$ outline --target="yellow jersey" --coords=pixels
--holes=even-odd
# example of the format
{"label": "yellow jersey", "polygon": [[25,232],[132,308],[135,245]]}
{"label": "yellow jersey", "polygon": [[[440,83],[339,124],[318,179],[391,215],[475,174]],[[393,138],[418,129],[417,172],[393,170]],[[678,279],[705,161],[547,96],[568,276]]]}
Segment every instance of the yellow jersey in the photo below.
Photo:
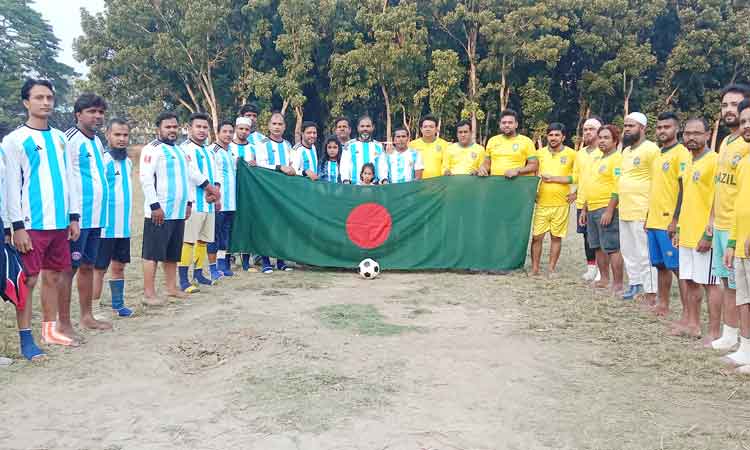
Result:
{"label": "yellow jersey", "polygon": [[592,211],[607,207],[612,197],[618,197],[618,180],[621,175],[622,154],[616,150],[608,155],[601,155],[594,158],[585,176],[587,177],[584,202],[587,206],[588,211]]}
{"label": "yellow jersey", "polygon": [[443,175],[442,169],[443,156],[450,143],[439,137],[429,144],[421,138],[414,140],[409,143],[409,147],[415,149],[422,157],[424,168],[422,177],[423,179],[435,177]]}
{"label": "yellow jersey", "polygon": [[577,183],[577,190],[576,209],[582,209],[584,205],[583,197],[584,197],[583,191],[585,187],[585,175],[593,160],[597,157],[602,155],[601,150],[597,147],[590,148],[586,147],[577,151],[574,169],[574,182]]}
{"label": "yellow jersey", "polygon": [[467,175],[477,171],[484,160],[485,150],[481,145],[475,143],[467,147],[463,147],[460,143],[454,143],[449,145],[443,155],[441,174],[445,174],[446,170],[450,170],[452,175]]}
{"label": "yellow jersey", "polygon": [[511,138],[502,135],[498,135],[491,138],[488,142],[486,148],[486,158],[489,158],[491,163],[491,170],[490,175],[497,176],[503,176],[507,170],[514,169],[519,169],[525,167],[528,160],[532,160],[537,159],[536,150],[533,141],[528,137],[521,135],[517,135]]}
{"label": "yellow jersey", "polygon": [[739,163],[736,169],[737,174],[736,185],[736,198],[732,224],[729,240],[735,242],[735,256],[741,258],[749,258],[745,251],[745,243],[750,237],[750,196],[750,156],[745,156]]}
{"label": "yellow jersey", "polygon": [[718,154],[706,148],[706,152],[696,159],[691,159],[683,177],[683,201],[678,224],[679,236],[679,247],[696,248],[702,237],[708,224],[716,186],[715,177],[717,166]]}
{"label": "yellow jersey", "polygon": [[[575,170],[576,151],[566,146],[556,153],[549,150],[548,146],[546,146],[538,151],[539,165],[539,175],[545,174],[553,176],[569,177],[571,185],[575,180],[574,176]],[[537,204],[544,207],[553,206],[568,206],[567,196],[570,192],[570,184],[550,183],[541,182],[537,197]]]}
{"label": "yellow jersey", "polygon": [[668,148],[662,148],[652,163],[651,187],[648,199],[648,214],[646,222],[647,228],[666,230],[672,221],[679,194],[679,181],[683,176],[692,157],[690,152],[682,144],[678,143]]}
{"label": "yellow jersey", "polygon": [[725,138],[720,145],[717,174],[717,187],[715,192],[714,207],[714,228],[726,231],[730,230],[732,226],[735,203],[737,196],[737,186],[736,182],[737,174],[737,169],[740,161],[750,150],[750,144],[746,143],[743,138],[731,136]]}
{"label": "yellow jersey", "polygon": [[619,180],[619,212],[621,220],[632,221],[642,221],[646,219],[649,204],[648,200],[651,187],[651,170],[653,161],[659,153],[659,147],[653,142],[646,140],[634,148],[628,147],[622,150],[622,174]]}

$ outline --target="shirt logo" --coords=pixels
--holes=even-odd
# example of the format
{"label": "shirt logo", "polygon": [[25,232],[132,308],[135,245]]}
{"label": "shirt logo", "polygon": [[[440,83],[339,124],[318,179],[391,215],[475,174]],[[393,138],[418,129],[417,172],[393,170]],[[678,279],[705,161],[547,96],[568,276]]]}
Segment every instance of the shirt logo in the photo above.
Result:
{"label": "shirt logo", "polygon": [[742,158],[743,157],[739,154],[735,154],[733,158],[732,157],[731,166],[732,168],[736,168]]}
{"label": "shirt logo", "polygon": [[681,172],[684,172],[686,168],[686,162],[685,164],[684,162],[679,164],[679,168]]}
{"label": "shirt logo", "polygon": [[35,149],[38,152],[42,150],[42,147],[38,145],[37,145]]}
{"label": "shirt logo", "polygon": [[662,170],[666,172],[667,171],[668,171],[670,167],[670,163],[668,162],[664,162],[662,166]]}
{"label": "shirt logo", "polygon": [[24,222],[26,223],[30,223],[30,219],[28,216],[24,218]]}
{"label": "shirt logo", "polygon": [[471,152],[470,156],[471,156],[472,159],[476,159],[478,155],[477,154],[476,152]]}
{"label": "shirt logo", "polygon": [[692,178],[693,182],[697,182],[696,183],[699,181],[700,177],[701,176],[700,171],[696,170],[697,171],[694,171]]}
{"label": "shirt logo", "polygon": [[442,149],[440,145],[438,145],[435,147],[435,151],[437,152],[441,152],[442,150]]}
{"label": "shirt logo", "polygon": [[633,160],[633,165],[635,166],[639,166],[641,161],[640,162],[640,157],[636,156]]}
{"label": "shirt logo", "polygon": [[601,174],[605,172],[606,170],[606,165],[601,165],[599,168],[598,172]]}
{"label": "shirt logo", "polygon": [[561,165],[565,165],[567,162],[567,157],[564,156],[560,158],[560,163]]}
{"label": "shirt logo", "polygon": [[615,176],[620,176],[621,174],[621,169],[619,168],[615,168],[614,171]]}
{"label": "shirt logo", "polygon": [[115,176],[119,176],[121,175],[120,172],[121,171],[116,171],[115,174]]}
{"label": "shirt logo", "polygon": [[512,150],[515,151],[517,151],[519,148],[519,144],[515,143],[512,146]]}

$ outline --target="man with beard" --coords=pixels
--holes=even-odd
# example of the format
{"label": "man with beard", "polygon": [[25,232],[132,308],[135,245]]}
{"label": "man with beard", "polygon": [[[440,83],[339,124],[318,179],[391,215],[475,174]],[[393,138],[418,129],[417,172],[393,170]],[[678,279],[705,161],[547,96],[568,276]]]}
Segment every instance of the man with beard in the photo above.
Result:
{"label": "man with beard", "polygon": [[[234,160],[235,168],[235,172],[238,160],[242,160],[249,162],[253,160],[252,147],[253,144],[248,139],[251,134],[254,124],[252,116],[255,112],[247,111],[248,116],[241,116],[236,118],[234,130],[234,137],[228,146],[228,150]],[[246,272],[258,272],[251,262],[251,254],[241,254],[241,262],[242,270]],[[231,268],[231,258],[226,264],[227,268]]]}
{"label": "man with beard", "polygon": [[315,146],[317,139],[317,127],[314,122],[306,121],[301,125],[302,133],[302,138],[300,143],[295,145],[293,154],[294,158],[292,164],[298,175],[307,177],[313,181],[318,180],[318,161],[317,150]]}
{"label": "man with beard", "polygon": [[652,268],[649,260],[647,235],[644,227],[648,206],[648,199],[651,187],[651,168],[654,160],[659,153],[659,146],[645,138],[647,119],[645,115],[639,112],[634,112],[627,115],[624,120],[623,143],[626,147],[622,150],[622,174],[619,180],[619,200],[621,249],[629,284],[628,290],[621,295],[623,299],[630,300],[645,291],[648,302],[654,302],[656,293],[656,271]]}
{"label": "man with beard", "polygon": [[378,177],[382,183],[403,183],[421,179],[423,178],[424,164],[422,160],[422,154],[416,150],[409,147],[409,133],[404,127],[399,127],[394,130],[393,140],[395,151],[388,153],[383,153],[378,156],[376,165]]}
{"label": "man with beard", "polygon": [[448,148],[449,143],[438,136],[438,119],[432,115],[426,115],[420,121],[420,129],[421,137],[408,143],[408,147],[416,150],[419,154],[424,163],[423,179],[426,179],[442,175],[442,168],[445,150]]}
{"label": "man with beard", "polygon": [[341,145],[347,145],[351,140],[351,127],[349,119],[341,116],[334,119],[333,128],[332,132],[336,136],[338,140]]}
{"label": "man with beard", "polygon": [[[683,195],[683,176],[691,155],[684,146],[678,142],[677,137],[680,121],[674,112],[664,112],[657,117],[656,132],[661,148],[653,163],[646,226],[650,261],[652,266],[657,268],[658,276],[658,303],[656,311],[664,315],[669,311],[669,307],[673,272],[679,282],[679,254],[672,242],[681,211]],[[682,319],[675,324],[674,334],[682,334],[687,324],[687,304],[685,283],[680,281],[680,295],[682,303]]]}
{"label": "man with beard", "polygon": [[589,247],[586,237],[586,225],[580,225],[580,219],[581,211],[583,207],[584,191],[588,170],[593,160],[601,156],[601,151],[598,147],[598,130],[604,124],[598,117],[591,117],[586,120],[583,125],[583,147],[577,151],[574,168],[574,178],[577,183],[577,190],[569,195],[569,201],[575,201],[576,207],[577,232],[583,236],[585,254],[587,265],[587,269],[582,278],[586,281],[594,281],[597,277],[598,272],[597,268],[595,251]]}
{"label": "man with beard", "polygon": [[473,139],[472,126],[470,120],[461,120],[456,125],[456,130],[457,142],[449,145],[443,157],[442,168],[443,175],[447,176],[456,175],[475,175],[484,159],[485,149],[479,144],[475,143]]}
{"label": "man with beard", "polygon": [[518,123],[518,115],[514,110],[508,109],[501,112],[500,119],[500,128],[501,134],[493,137],[487,142],[485,160],[478,172],[478,176],[504,176],[511,179],[521,175],[533,175],[537,172],[539,164],[534,143],[530,138],[517,134]]}
{"label": "man with beard", "polygon": [[740,161],[750,152],[750,144],[741,138],[738,108],[739,104],[750,95],[750,87],[743,85],[729,85],[722,91],[721,110],[723,122],[732,131],[720,144],[716,188],[711,219],[706,232],[712,237],[713,261],[713,275],[721,279],[723,287],[723,322],[722,337],[709,343],[712,349],[727,351],[737,344],[739,329],[736,301],[735,279],[733,270],[724,265],[723,258],[728,242],[737,200],[737,173]]}
{"label": "man with beard", "polygon": [[359,175],[364,164],[369,163],[375,163],[377,157],[383,152],[383,148],[381,144],[373,139],[374,127],[372,119],[369,116],[365,115],[359,118],[357,128],[358,134],[358,138],[345,145],[341,158],[341,178],[343,183],[362,184]]}

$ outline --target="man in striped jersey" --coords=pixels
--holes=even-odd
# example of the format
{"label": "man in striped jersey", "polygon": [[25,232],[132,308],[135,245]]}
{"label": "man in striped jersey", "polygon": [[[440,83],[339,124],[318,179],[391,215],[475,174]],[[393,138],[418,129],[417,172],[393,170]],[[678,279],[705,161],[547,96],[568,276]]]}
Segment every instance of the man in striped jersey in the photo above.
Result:
{"label": "man in striped jersey", "polygon": [[78,240],[71,242],[70,248],[73,271],[63,274],[64,286],[62,290],[60,306],[58,313],[58,330],[67,335],[75,335],[70,317],[70,296],[73,278],[77,273],[77,282],[80,310],[80,326],[87,329],[95,329],[108,330],[112,328],[110,323],[98,320],[93,316],[92,304],[93,274],[102,228],[107,224],[107,190],[103,160],[103,146],[96,133],[102,125],[107,106],[103,98],[94,94],[84,94],[76,100],[74,107],[76,125],[66,132],[67,141],[66,150],[69,163],[68,179],[72,197],[78,202],[77,208],[81,211],[80,223],[81,231]]}
{"label": "man in striped jersey", "polygon": [[306,121],[302,123],[302,141],[294,147],[294,156],[293,167],[296,169],[297,175],[304,176],[314,181],[318,179],[318,161],[317,150],[315,146],[317,139],[317,127],[314,122]]}
{"label": "man in striped jersey", "polygon": [[[6,153],[7,217],[14,230],[13,241],[22,256],[30,299],[39,276],[43,272],[41,291],[42,315],[42,339],[48,343],[70,345],[76,343],[72,338],[59,332],[56,326],[57,312],[63,273],[70,270],[71,264],[69,241],[78,239],[80,232],[79,224],[80,214],[77,202],[73,201],[68,183],[68,163],[65,152],[65,137],[63,133],[49,126],[48,120],[53,111],[55,98],[53,87],[49,81],[28,79],[21,88],[21,97],[28,112],[28,121],[4,138],[2,146]],[[30,301],[23,310],[17,312],[21,352],[29,361],[40,357],[44,354],[35,343],[31,331],[32,306]]]}
{"label": "man in striped jersey", "polygon": [[211,149],[214,154],[217,171],[221,180],[221,211],[216,212],[214,242],[208,245],[209,260],[218,260],[217,268],[222,276],[233,276],[231,269],[231,255],[227,253],[233,222],[234,214],[236,210],[236,158],[232,157],[229,148],[234,132],[234,127],[231,121],[224,121],[220,124],[216,142]]}
{"label": "man in striped jersey", "polygon": [[106,133],[108,149],[103,158],[107,191],[107,200],[104,206],[107,210],[107,224],[101,231],[101,237],[95,265],[93,294],[95,299],[100,298],[105,274],[111,265],[111,274],[109,282],[112,310],[120,317],[130,317],[134,312],[124,305],[125,266],[130,262],[130,231],[132,196],[132,161],[128,158],[127,149],[129,142],[129,126],[126,120],[115,118],[109,121]]}
{"label": "man in striped jersey", "polygon": [[424,166],[421,154],[416,150],[409,148],[409,133],[404,127],[399,127],[394,131],[393,140],[396,151],[389,153],[381,153],[377,158],[377,167],[378,177],[382,184],[389,183],[399,183],[408,182],[421,179],[423,174]]}
{"label": "man in striped jersey", "polygon": [[142,256],[144,261],[144,304],[155,306],[163,305],[164,301],[157,297],[155,286],[155,279],[158,262],[162,262],[165,274],[165,282],[168,296],[176,298],[185,298],[187,294],[177,288],[176,267],[181,257],[186,218],[190,216],[195,194],[194,186],[203,186],[208,202],[219,197],[218,191],[190,162],[187,156],[175,143],[178,135],[179,125],[176,114],[169,112],[163,112],[157,116],[155,123],[158,138],[142,148],[140,162],[140,180],[144,194],[144,223]]}
{"label": "man in striped jersey", "polygon": [[239,113],[240,116],[250,119],[250,132],[246,139],[253,145],[261,141],[265,136],[257,130],[258,117],[260,113],[258,106],[254,103],[249,103],[242,106]]}
{"label": "man in striped jersey", "polygon": [[372,139],[374,128],[373,121],[369,116],[365,115],[360,118],[358,122],[358,139],[345,144],[341,159],[341,178],[343,183],[360,184],[359,175],[363,165],[366,163],[375,163],[377,156],[384,152],[381,144]]}
{"label": "man in striped jersey", "polygon": [[[180,287],[184,292],[189,293],[197,292],[197,285],[213,285],[219,278],[215,258],[209,268],[209,279],[204,275],[203,271],[207,258],[207,243],[213,243],[215,232],[215,207],[221,209],[220,199],[210,204],[206,199],[204,187],[198,186],[195,190],[193,209],[190,217],[186,219],[182,251],[182,257],[178,268]],[[180,147],[186,154],[190,163],[208,180],[210,185],[220,187],[221,181],[215,162],[215,153],[206,146],[205,142],[208,137],[210,125],[210,120],[208,115],[204,113],[194,113],[189,117],[188,138]],[[188,272],[191,264],[194,264],[193,277],[193,282],[190,281]]]}
{"label": "man in striped jersey", "polygon": [[[235,120],[234,137],[228,148],[234,160],[235,170],[239,159],[249,162],[253,160],[252,151],[252,143],[248,140],[254,123],[251,117],[240,116]],[[251,254],[241,254],[242,266],[243,270],[249,272],[257,272],[257,270],[251,263]],[[229,268],[230,264],[227,264],[227,269]]]}
{"label": "man in striped jersey", "polygon": [[[292,166],[291,155],[292,145],[282,137],[286,127],[283,114],[275,111],[271,116],[268,123],[269,132],[269,136],[257,144],[253,146],[251,165],[265,168],[281,172],[289,176],[296,176],[296,171]],[[261,256],[263,274],[269,274],[273,272],[273,267],[268,256]],[[291,271],[292,269],[286,265],[283,259],[277,259],[276,268],[282,271]]]}

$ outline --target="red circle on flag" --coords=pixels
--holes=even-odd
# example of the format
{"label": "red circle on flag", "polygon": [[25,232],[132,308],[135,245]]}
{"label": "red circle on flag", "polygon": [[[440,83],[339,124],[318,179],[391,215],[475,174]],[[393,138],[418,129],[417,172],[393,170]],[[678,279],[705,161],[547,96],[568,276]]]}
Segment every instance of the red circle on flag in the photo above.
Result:
{"label": "red circle on flag", "polygon": [[376,203],[364,203],[354,208],[349,214],[346,221],[346,231],[349,238],[354,244],[361,248],[372,249],[380,246],[387,240],[392,228],[392,219],[390,214],[386,208]]}

